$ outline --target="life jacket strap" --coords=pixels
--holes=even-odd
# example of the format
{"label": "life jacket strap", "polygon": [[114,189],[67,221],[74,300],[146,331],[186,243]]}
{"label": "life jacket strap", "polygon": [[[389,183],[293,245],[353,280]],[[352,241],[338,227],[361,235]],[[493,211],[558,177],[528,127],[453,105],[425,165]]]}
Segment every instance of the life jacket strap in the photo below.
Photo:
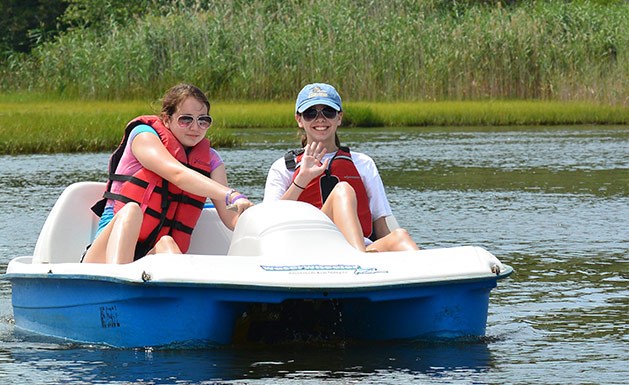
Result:
{"label": "life jacket strap", "polygon": [[[129,182],[139,186],[143,188],[147,188],[149,184],[148,182],[138,178],[131,175],[128,175],[111,173],[109,175],[109,180],[112,181],[125,182]],[[108,190],[110,190],[109,187]]]}
{"label": "life jacket strap", "polygon": [[[162,200],[161,201],[161,213],[157,213],[153,210],[151,210],[149,215],[154,216],[159,219],[159,222],[143,242],[138,242],[138,245],[136,245],[136,249],[135,260],[136,260],[144,256],[152,247],[157,241],[157,237],[161,231],[163,227],[166,220],[166,216],[171,202],[168,198],[168,194],[161,193]],[[163,191],[168,191],[168,181],[163,178]],[[144,212],[149,212],[148,206]],[[145,254],[141,254],[142,251]]]}
{"label": "life jacket strap", "polygon": [[295,149],[287,151],[284,156],[285,163],[288,170],[293,171],[297,169],[296,157],[300,155],[304,152],[303,148],[299,148],[301,149]]}
{"label": "life jacket strap", "polygon": [[103,198],[122,202],[126,204],[127,203],[134,202],[138,204],[140,204],[141,203],[134,200],[123,195],[114,193],[107,191],[103,194]]}
{"label": "life jacket strap", "polygon": [[180,194],[182,196],[180,200],[179,201],[184,204],[190,205],[198,208],[203,209],[205,205],[205,202],[203,201],[198,200],[186,195]]}
{"label": "life jacket strap", "polygon": [[322,204],[326,201],[332,190],[336,185],[339,181],[338,177],[331,175],[331,168],[333,163],[336,159],[340,159],[349,161],[353,163],[351,156],[338,153],[341,151],[348,153],[350,152],[349,147],[341,146],[335,154],[330,160],[324,174],[320,179],[320,186],[321,190]]}
{"label": "life jacket strap", "polygon": [[[205,205],[205,201],[201,201],[180,193],[181,194],[174,194],[168,191],[168,201],[176,201],[202,209]],[[132,176],[117,174],[112,174],[109,179],[124,182],[129,182],[137,185],[145,189],[149,184],[148,182]],[[111,193],[110,191],[106,191],[102,196],[107,199],[117,200],[126,203],[133,201],[119,194]],[[153,191],[156,193],[163,194],[163,189],[156,185]],[[95,207],[101,202],[97,202],[93,211],[99,208]],[[102,215],[102,210],[100,212]]]}
{"label": "life jacket strap", "polygon": [[186,163],[181,163],[183,164],[187,167],[207,177],[207,178],[211,178],[211,176],[210,172],[207,171],[197,167],[191,165]]}

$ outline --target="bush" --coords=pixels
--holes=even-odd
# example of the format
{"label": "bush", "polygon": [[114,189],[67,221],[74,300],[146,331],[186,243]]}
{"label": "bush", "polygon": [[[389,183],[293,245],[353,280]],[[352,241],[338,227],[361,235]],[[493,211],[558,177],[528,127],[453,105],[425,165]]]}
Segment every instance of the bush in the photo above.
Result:
{"label": "bush", "polygon": [[[300,0],[270,1],[227,0],[208,3],[204,9],[191,7],[158,7],[125,25],[115,17],[105,20],[100,28],[78,28],[61,35],[56,41],[42,44],[27,58],[11,58],[10,65],[0,69],[0,90],[40,90],[73,97],[122,99],[140,97],[157,97],[175,83],[182,81],[193,83],[208,91],[212,98],[226,100],[290,100],[304,84],[315,81],[330,82],[353,100],[380,101],[523,99],[584,100],[615,104],[629,104],[629,2],[611,2],[607,5],[584,1],[560,2],[437,1],[377,0],[366,2],[354,0],[313,0],[305,8]],[[144,4],[144,0],[130,0],[132,4]]]}

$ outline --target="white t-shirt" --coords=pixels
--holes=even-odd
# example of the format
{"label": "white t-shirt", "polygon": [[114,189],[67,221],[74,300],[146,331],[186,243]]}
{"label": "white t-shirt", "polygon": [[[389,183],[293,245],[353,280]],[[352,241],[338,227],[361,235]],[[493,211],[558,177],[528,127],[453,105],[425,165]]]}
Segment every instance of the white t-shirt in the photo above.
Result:
{"label": "white t-shirt", "polygon": [[[383,217],[392,215],[391,209],[385,194],[384,187],[375,163],[372,158],[365,154],[357,152],[350,151],[353,162],[359,173],[366,190],[369,201],[369,205],[373,221]],[[284,158],[282,157],[273,163],[268,173],[265,186],[264,201],[271,201],[280,200],[292,183],[294,172],[287,169]],[[323,156],[323,161],[332,157],[336,153],[329,153]]]}

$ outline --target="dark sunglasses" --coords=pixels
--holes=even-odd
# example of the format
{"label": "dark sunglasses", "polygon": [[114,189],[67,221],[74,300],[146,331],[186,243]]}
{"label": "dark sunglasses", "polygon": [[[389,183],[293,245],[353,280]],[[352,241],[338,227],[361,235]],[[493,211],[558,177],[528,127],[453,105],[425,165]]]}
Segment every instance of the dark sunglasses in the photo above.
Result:
{"label": "dark sunglasses", "polygon": [[[189,128],[195,120],[195,118],[191,115],[180,115],[177,119],[178,125],[182,128]],[[210,115],[201,115],[196,118],[198,126],[202,129],[208,129],[212,124],[213,120]]]}
{"label": "dark sunglasses", "polygon": [[307,109],[301,113],[302,116],[305,121],[311,121],[317,118],[321,111],[322,116],[328,119],[333,119],[337,117],[338,111],[331,107],[326,106],[320,109],[316,109],[315,107],[311,107]]}

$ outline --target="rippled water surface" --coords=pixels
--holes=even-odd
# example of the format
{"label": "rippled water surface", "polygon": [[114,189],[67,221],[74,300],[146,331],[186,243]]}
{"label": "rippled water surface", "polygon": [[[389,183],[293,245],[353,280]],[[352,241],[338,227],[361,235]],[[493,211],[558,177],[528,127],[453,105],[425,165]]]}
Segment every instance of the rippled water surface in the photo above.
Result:
{"label": "rippled water surface", "polygon": [[[486,339],[458,342],[396,343],[336,346],[297,344],[286,346],[229,346],[217,348],[162,350],[148,349],[124,350],[64,343],[21,333],[13,327],[10,284],[0,280],[0,382],[17,384],[92,383],[208,383],[212,382],[301,384],[340,383],[629,383],[629,152],[629,127],[585,127],[466,129],[342,129],[341,140],[354,150],[369,153],[377,162],[397,219],[423,248],[469,245],[483,246],[517,271],[499,284],[491,293]],[[32,254],[38,232],[56,198],[67,184],[84,180],[104,180],[108,154],[0,156],[0,225],[0,270],[3,274],[11,257]],[[230,183],[260,203],[268,165],[297,143],[293,131],[259,131],[240,132],[246,145],[239,149],[219,150],[227,166]]]}

